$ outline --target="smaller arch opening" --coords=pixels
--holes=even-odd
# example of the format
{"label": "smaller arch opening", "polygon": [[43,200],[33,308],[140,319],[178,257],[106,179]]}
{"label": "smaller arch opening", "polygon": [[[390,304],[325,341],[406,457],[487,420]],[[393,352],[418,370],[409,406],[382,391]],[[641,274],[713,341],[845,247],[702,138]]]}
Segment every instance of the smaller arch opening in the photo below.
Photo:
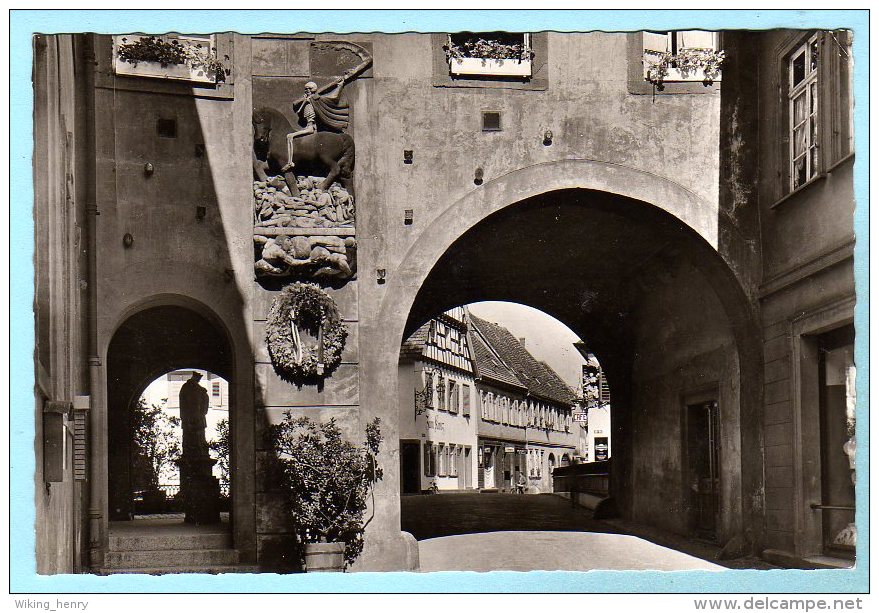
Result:
{"label": "smaller arch opening", "polygon": [[201,377],[197,384],[202,388],[207,399],[207,409],[204,415],[204,438],[210,458],[215,461],[210,473],[220,483],[218,505],[222,521],[229,521],[231,476],[229,468],[230,447],[229,412],[229,382],[217,374],[198,368],[183,368],[164,373],[155,379],[143,390],[133,408],[132,430],[133,444],[131,455],[131,477],[134,518],[163,516],[168,519],[185,519],[184,493],[181,487],[181,469],[180,462],[184,452],[184,426],[181,405],[181,389],[197,372]]}

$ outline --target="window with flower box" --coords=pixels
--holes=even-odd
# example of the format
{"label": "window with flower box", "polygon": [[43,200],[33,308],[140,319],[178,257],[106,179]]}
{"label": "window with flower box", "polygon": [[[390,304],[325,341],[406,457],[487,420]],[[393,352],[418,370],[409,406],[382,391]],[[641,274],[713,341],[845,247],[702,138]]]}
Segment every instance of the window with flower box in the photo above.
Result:
{"label": "window with flower box", "polygon": [[[691,93],[711,93],[717,91],[723,74],[719,70],[723,58],[719,32],[697,30],[679,31],[648,31],[636,32],[629,35],[628,72],[629,92],[634,94]],[[652,84],[658,73],[662,73],[659,87]]]}
{"label": "window with flower box", "polygon": [[228,54],[218,52],[218,37],[214,35],[205,36],[197,35],[171,34],[159,35],[129,34],[113,36],[113,70],[116,75],[187,81],[204,84],[215,84],[225,82],[231,71],[231,59]]}
{"label": "window with flower box", "polygon": [[444,47],[451,75],[516,77],[531,77],[532,71],[531,35],[527,33],[493,32],[462,32],[448,35],[447,43]]}

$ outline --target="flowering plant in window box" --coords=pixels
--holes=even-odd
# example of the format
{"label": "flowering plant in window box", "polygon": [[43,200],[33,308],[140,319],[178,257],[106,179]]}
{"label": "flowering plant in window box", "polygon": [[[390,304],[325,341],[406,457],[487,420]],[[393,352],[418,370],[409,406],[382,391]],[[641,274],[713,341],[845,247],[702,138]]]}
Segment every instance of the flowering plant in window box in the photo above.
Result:
{"label": "flowering plant in window box", "polygon": [[[223,62],[216,57],[216,48],[210,45],[210,39],[187,37],[133,36],[130,41],[127,37],[114,37],[114,68],[117,75],[143,76],[211,83],[222,83],[231,71]],[[229,61],[229,56],[225,55],[224,60]]]}
{"label": "flowering plant in window box", "polygon": [[515,76],[524,77],[531,77],[531,64],[532,54],[529,34],[494,33],[496,34],[471,34],[449,35],[448,43],[443,46],[450,69],[450,74],[459,75]]}
{"label": "flowering plant in window box", "polygon": [[[719,78],[721,67],[725,57],[725,52],[707,48],[685,48],[675,53],[650,50],[645,50],[646,75],[645,80],[649,82],[659,91],[664,90],[664,81],[686,81],[702,75],[702,84],[707,87],[712,85],[715,80]],[[646,59],[655,57],[655,61]]]}

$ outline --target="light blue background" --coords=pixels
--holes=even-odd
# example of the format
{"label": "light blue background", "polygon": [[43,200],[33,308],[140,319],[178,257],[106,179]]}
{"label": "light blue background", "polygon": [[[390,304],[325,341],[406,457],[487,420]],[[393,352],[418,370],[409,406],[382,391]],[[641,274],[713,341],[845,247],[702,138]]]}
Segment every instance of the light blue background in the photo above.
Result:
{"label": "light blue background", "polygon": [[[477,592],[801,592],[864,592],[868,590],[869,544],[868,505],[868,342],[869,329],[868,262],[868,155],[869,17],[867,11],[708,11],[277,11],[19,11],[10,13],[10,130],[11,144],[10,259],[11,265],[10,346],[10,591],[18,593],[53,592]],[[436,573],[423,575],[403,573],[368,573],[335,575],[239,575],[113,576],[71,575],[39,576],[35,574],[34,501],[33,242],[33,187],[31,168],[32,136],[31,34],[92,31],[105,33],[185,31],[194,32],[368,32],[495,30],[532,31],[638,30],[772,28],[778,27],[813,29],[847,28],[854,31],[856,231],[856,325],[858,478],[857,517],[858,528],[857,569],[845,571],[816,571],[628,572]]]}

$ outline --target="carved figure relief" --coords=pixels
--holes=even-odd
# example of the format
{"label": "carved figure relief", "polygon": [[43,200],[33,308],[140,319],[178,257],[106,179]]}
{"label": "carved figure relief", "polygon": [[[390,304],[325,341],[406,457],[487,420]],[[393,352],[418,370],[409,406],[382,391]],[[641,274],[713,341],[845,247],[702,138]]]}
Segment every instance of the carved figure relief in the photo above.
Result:
{"label": "carved figure relief", "polygon": [[304,95],[293,101],[291,106],[305,126],[296,130],[282,112],[264,106],[253,112],[253,168],[255,271],[257,277],[282,277],[300,280],[346,280],[354,277],[356,270],[356,242],[354,235],[356,212],[354,184],[355,147],[353,138],[348,134],[349,106],[342,96],[345,84],[371,65],[371,56],[359,46],[345,42],[322,42],[321,50],[338,49],[361,59],[360,63],[321,87],[313,80],[305,84]]}

